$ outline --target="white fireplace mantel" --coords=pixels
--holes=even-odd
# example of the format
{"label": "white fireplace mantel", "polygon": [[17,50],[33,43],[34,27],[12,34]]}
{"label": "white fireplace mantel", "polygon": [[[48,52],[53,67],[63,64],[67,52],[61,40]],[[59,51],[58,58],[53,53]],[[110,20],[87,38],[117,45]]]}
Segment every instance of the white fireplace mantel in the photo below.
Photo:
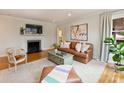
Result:
{"label": "white fireplace mantel", "polygon": [[24,46],[26,53],[27,51],[27,41],[30,40],[41,40],[41,50],[43,50],[43,43],[44,39],[43,36],[24,36],[24,42],[25,42]]}

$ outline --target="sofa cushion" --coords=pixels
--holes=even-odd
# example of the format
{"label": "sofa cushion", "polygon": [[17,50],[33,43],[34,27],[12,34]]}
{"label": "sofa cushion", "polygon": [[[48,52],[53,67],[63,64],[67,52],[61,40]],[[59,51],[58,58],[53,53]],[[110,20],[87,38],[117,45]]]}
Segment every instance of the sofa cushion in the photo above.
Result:
{"label": "sofa cushion", "polygon": [[76,53],[74,52],[78,52],[72,49],[64,48],[59,48],[58,50],[65,52],[70,53],[74,55]]}
{"label": "sofa cushion", "polygon": [[69,49],[69,52],[67,53],[70,53],[74,55],[75,52],[78,52],[73,49]]}
{"label": "sofa cushion", "polygon": [[59,48],[58,50],[72,54],[76,56],[83,57],[81,58],[86,58],[86,54],[81,52],[77,52],[77,51],[73,49],[63,48]]}
{"label": "sofa cushion", "polygon": [[71,49],[67,49],[63,48],[62,50],[61,48],[61,51],[69,53],[79,57],[86,58],[86,53],[78,52],[75,50]]}
{"label": "sofa cushion", "polygon": [[71,42],[70,47],[70,48],[75,50],[75,45],[76,47],[77,42]]}
{"label": "sofa cushion", "polygon": [[81,52],[75,52],[77,51],[73,52],[74,55],[79,57],[86,58],[86,54]]}
{"label": "sofa cushion", "polygon": [[58,50],[65,52],[70,53],[70,49],[68,48],[59,48]]}

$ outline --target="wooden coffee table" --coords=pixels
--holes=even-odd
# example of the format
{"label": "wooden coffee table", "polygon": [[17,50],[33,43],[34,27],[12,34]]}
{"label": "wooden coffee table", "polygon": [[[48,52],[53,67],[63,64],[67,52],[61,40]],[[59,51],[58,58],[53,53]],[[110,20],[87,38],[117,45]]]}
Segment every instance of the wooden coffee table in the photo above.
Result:
{"label": "wooden coffee table", "polygon": [[59,51],[57,53],[53,50],[51,51],[49,51],[48,54],[48,59],[53,62],[60,65],[66,64],[71,65],[73,64],[73,55],[71,54]]}

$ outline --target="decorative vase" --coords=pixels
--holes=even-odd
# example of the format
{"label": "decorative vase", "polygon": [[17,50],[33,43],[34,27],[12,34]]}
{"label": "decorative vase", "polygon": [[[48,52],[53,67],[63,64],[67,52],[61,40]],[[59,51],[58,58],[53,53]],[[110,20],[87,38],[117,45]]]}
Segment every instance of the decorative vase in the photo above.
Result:
{"label": "decorative vase", "polygon": [[20,34],[23,35],[24,35],[24,30],[22,26],[20,29]]}

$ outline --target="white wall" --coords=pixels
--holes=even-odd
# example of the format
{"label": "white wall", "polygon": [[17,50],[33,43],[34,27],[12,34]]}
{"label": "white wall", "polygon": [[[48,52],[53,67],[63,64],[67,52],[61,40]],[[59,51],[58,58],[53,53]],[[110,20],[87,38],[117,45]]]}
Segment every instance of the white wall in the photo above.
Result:
{"label": "white wall", "polygon": [[88,41],[81,41],[84,42],[88,42],[93,44],[94,46],[94,56],[93,54],[94,58],[99,58],[100,54],[99,55],[100,50],[100,46],[99,31],[99,15],[97,14],[98,15],[94,15],[83,18],[80,18],[76,20],[74,20],[66,24],[61,25],[59,26],[63,27],[64,31],[64,39],[66,40],[70,40],[70,26],[73,25],[81,24],[88,23]]}
{"label": "white wall", "polygon": [[[42,50],[44,50],[50,48],[51,48],[52,45],[55,41],[56,43],[56,24],[47,22],[33,20],[20,18],[13,17],[0,15],[0,56],[4,55],[5,53],[5,49],[9,47],[22,48],[26,49],[26,40],[29,39],[41,39],[42,45]],[[20,27],[25,26],[25,24],[35,24],[42,25],[43,27],[43,35],[39,36],[28,36],[20,35]]]}

